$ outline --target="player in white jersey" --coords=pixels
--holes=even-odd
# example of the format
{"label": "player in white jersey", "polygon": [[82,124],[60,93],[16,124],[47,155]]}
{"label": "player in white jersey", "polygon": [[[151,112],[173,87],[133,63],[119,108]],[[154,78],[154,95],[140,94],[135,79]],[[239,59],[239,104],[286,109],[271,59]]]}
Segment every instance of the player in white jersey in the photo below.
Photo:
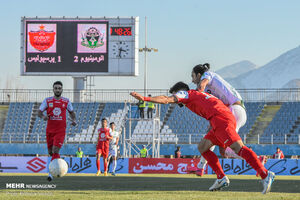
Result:
{"label": "player in white jersey", "polygon": [[115,124],[116,123],[112,122],[110,124],[110,135],[114,138],[110,140],[109,150],[108,163],[108,165],[112,156],[113,158],[113,167],[112,165],[113,170],[112,175],[116,176],[115,175],[115,172],[117,164],[117,158],[118,146],[119,138],[119,134],[116,130],[115,132]]}
{"label": "player in white jersey", "polygon": [[[204,91],[209,93],[215,96],[221,100],[224,104],[228,106],[235,117],[237,125],[236,128],[237,133],[241,127],[245,125],[247,118],[246,112],[241,95],[227,82],[223,78],[217,74],[209,71],[210,67],[211,66],[208,63],[196,65],[193,69],[192,74],[192,82],[197,85],[197,90],[202,92]],[[196,171],[196,175],[202,176],[207,162],[202,156],[200,160],[197,167],[200,169]],[[232,151],[229,147],[225,150],[220,148],[220,152],[223,157],[228,157],[241,158],[237,155],[232,153]],[[214,150],[215,146],[214,145],[211,149],[212,152]],[[194,171],[192,168],[190,171]]]}

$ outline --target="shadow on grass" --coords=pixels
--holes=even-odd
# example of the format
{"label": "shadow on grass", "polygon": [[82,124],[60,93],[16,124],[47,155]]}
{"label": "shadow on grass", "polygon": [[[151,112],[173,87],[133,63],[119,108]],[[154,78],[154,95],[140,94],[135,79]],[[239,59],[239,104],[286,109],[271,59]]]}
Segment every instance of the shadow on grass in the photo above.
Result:
{"label": "shadow on grass", "polygon": [[[51,190],[69,190],[73,191],[90,190],[119,191],[208,191],[208,188],[214,183],[214,179],[206,178],[185,178],[163,177],[114,177],[110,176],[106,177],[102,176],[96,177],[86,176],[68,176],[61,178],[57,178],[50,182],[47,181],[45,176],[14,176],[10,177],[6,176],[0,176],[0,189],[5,189],[7,183],[39,184],[55,184],[56,188]],[[224,189],[226,191],[255,192],[261,192],[262,188],[260,181],[256,180],[232,179],[229,187]],[[272,186],[272,192],[289,193],[300,193],[300,180],[276,180],[276,178]]]}

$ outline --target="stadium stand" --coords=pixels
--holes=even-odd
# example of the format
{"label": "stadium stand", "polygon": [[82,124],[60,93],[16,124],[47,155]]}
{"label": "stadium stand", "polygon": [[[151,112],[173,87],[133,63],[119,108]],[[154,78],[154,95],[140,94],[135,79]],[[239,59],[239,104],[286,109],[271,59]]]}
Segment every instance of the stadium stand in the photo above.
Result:
{"label": "stadium stand", "polygon": [[188,143],[189,141],[190,136],[192,140],[191,142],[193,143],[198,142],[201,140],[203,134],[205,134],[209,126],[209,122],[203,118],[201,118],[191,111],[185,107],[179,108],[181,107],[175,106],[174,109],[171,114],[167,121],[166,125],[170,128],[171,132],[177,135],[178,139],[178,143]]}
{"label": "stadium stand", "polygon": [[[153,120],[147,120],[137,121],[133,121],[133,122],[135,126],[133,130],[132,139],[136,142],[151,142],[153,138]],[[164,143],[173,143],[177,141],[176,136],[169,127],[168,125],[164,125],[164,120],[165,122],[167,112],[170,107],[168,104],[166,105],[156,105],[158,106],[158,110],[160,110],[160,123],[158,129],[161,133],[160,134],[160,140]],[[138,115],[136,113],[136,109],[134,106],[134,110],[131,114],[132,118],[138,119]],[[145,116],[147,116],[146,113],[147,110],[145,108]],[[153,115],[154,116],[158,113],[154,112]]]}
{"label": "stadium stand", "polygon": [[30,121],[32,114],[33,103],[10,103],[9,109],[5,123],[3,133],[3,138],[7,139],[3,141],[8,141],[8,138],[11,137],[13,138],[15,142],[23,142],[28,137],[29,131],[29,127]]}
{"label": "stadium stand", "polygon": [[247,120],[245,125],[241,128],[240,127],[239,133],[241,136],[245,134],[248,134],[253,126],[258,116],[259,116],[263,109],[265,105],[265,103],[261,102],[248,102],[250,103],[245,103],[245,105],[247,113]]}
{"label": "stadium stand", "polygon": [[[281,106],[279,110],[276,114],[269,125],[265,130],[264,132],[264,136],[269,136],[273,135],[274,144],[275,143],[297,143],[298,141],[298,135],[300,131],[299,123],[300,115],[300,102],[284,102]],[[265,142],[264,140],[260,142]],[[268,137],[263,137],[266,138]]]}
{"label": "stadium stand", "polygon": [[102,118],[106,118],[108,120],[108,124],[112,122],[114,122],[116,126],[116,131],[121,131],[126,116],[127,108],[124,107],[124,103],[106,103],[104,109],[100,118],[93,132],[88,131],[89,134],[93,133],[91,140],[92,142],[96,142],[98,137],[97,131],[100,127],[101,129],[101,120]]}
{"label": "stadium stand", "polygon": [[[125,126],[126,134],[127,139],[129,132],[129,122],[128,117],[131,116],[131,128],[132,138],[135,142],[148,143],[152,141],[153,120],[140,120],[138,107],[134,104],[114,103],[101,103],[95,102],[93,103],[72,103],[77,116],[78,125],[75,127],[70,126],[69,121],[67,124],[67,133],[66,142],[71,142],[95,143],[98,137],[97,130],[101,125],[101,119],[105,117],[111,122],[116,122],[117,131],[122,131]],[[181,108],[176,105],[160,105],[160,122],[159,126],[161,137],[161,141],[167,143],[198,143],[206,133],[209,126],[209,122],[193,113],[185,107]],[[5,142],[35,143],[46,142],[45,130],[46,128],[46,122],[37,117],[38,103],[18,103],[10,102],[1,140]],[[260,139],[261,143],[269,141],[272,134],[275,143],[299,143],[300,121],[300,102],[290,102],[288,103],[283,103],[280,109],[277,113],[272,121],[266,129],[264,135],[268,139]],[[247,111],[247,124],[239,130],[240,135],[248,134],[255,123],[257,118],[263,110],[265,103],[259,102],[249,102],[245,104]]]}

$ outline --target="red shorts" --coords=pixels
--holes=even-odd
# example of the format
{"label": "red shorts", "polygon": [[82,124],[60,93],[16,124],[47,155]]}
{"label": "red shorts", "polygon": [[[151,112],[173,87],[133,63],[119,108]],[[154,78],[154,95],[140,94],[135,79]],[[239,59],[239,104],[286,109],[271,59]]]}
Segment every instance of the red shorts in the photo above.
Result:
{"label": "red shorts", "polygon": [[64,142],[65,136],[65,131],[61,131],[61,132],[52,133],[46,132],[46,136],[47,144],[48,149],[53,148],[51,147],[56,146],[60,148],[61,148]]}
{"label": "red shorts", "polygon": [[217,145],[223,148],[225,148],[231,145],[235,142],[241,139],[237,132],[236,131],[236,121],[233,115],[218,115],[211,118],[210,123],[212,127],[212,129],[206,134],[204,138],[209,140],[215,145]]}
{"label": "red shorts", "polygon": [[96,151],[97,154],[101,154],[103,157],[104,158],[108,158],[109,152],[109,148],[104,149],[100,148],[97,148]]}

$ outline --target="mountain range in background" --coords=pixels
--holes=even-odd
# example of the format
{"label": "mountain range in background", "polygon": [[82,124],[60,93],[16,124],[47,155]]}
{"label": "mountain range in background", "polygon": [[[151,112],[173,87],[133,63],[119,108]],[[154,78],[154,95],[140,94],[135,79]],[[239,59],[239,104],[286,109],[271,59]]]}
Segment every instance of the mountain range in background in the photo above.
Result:
{"label": "mountain range in background", "polygon": [[258,67],[250,61],[242,61],[225,67],[215,72],[220,75],[226,80],[234,87],[238,89],[247,89],[270,88],[300,88],[300,45],[299,47],[289,50],[265,65],[260,67]]}
{"label": "mountain range in background", "polygon": [[231,65],[226,66],[215,72],[220,75],[225,79],[231,79],[235,78],[240,75],[248,72],[255,69],[257,66],[253,63],[249,61],[246,60],[235,63]]}

